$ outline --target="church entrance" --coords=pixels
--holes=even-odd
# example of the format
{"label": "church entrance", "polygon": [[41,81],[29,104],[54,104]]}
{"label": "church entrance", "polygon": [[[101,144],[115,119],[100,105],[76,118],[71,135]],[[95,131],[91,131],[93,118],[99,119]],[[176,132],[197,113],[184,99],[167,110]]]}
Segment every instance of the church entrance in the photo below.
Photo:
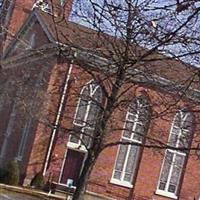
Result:
{"label": "church entrance", "polygon": [[65,161],[62,172],[60,183],[65,184],[70,187],[72,186],[76,186],[77,181],[79,177],[83,165],[85,154],[85,153],[78,151],[70,149],[68,149]]}

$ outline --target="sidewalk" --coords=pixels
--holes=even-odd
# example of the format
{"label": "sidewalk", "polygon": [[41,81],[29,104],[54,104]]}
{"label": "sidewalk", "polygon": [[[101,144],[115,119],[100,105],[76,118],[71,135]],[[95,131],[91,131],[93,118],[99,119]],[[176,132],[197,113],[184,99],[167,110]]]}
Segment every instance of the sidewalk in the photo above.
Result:
{"label": "sidewalk", "polygon": [[37,190],[29,188],[20,187],[16,186],[12,186],[3,184],[0,184],[0,200],[6,199],[15,200],[65,200],[68,198],[61,196],[59,196],[54,194],[50,194]]}

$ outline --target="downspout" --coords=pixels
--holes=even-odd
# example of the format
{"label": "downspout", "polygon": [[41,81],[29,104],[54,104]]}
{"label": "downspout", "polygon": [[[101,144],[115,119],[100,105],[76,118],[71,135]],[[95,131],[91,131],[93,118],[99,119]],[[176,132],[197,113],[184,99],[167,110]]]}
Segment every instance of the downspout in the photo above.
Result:
{"label": "downspout", "polygon": [[56,133],[58,129],[59,122],[61,118],[61,114],[63,110],[64,106],[65,99],[67,95],[67,92],[70,78],[73,66],[73,60],[72,60],[69,65],[69,68],[68,73],[66,77],[63,90],[61,99],[59,105],[58,111],[57,112],[55,121],[54,126],[51,137],[46,156],[45,163],[43,169],[43,175],[45,175],[48,168],[48,166],[50,159],[53,148],[54,141],[56,134]]}

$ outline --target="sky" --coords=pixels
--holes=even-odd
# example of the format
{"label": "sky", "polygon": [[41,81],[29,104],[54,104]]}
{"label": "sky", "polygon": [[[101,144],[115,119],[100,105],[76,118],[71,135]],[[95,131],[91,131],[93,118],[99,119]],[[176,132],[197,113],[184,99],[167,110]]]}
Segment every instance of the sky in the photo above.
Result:
{"label": "sky", "polygon": [[[167,34],[171,33],[183,23],[184,23],[193,12],[200,7],[200,0],[194,3],[188,4],[189,6],[181,12],[176,11],[177,5],[175,0],[99,0],[98,1],[92,0],[76,0],[73,7],[73,11],[71,16],[71,20],[94,29],[98,29],[109,34],[122,38],[126,36],[128,12],[126,11],[132,9],[133,14],[132,25],[133,30],[133,41],[139,45],[147,48],[151,48],[157,45]],[[164,46],[162,46],[157,50],[161,53],[171,56],[180,56],[189,52],[195,52],[200,51],[200,40],[199,42],[200,34],[200,24],[199,15],[198,15],[192,19],[190,23],[179,31],[176,38],[174,38],[171,42]],[[199,54],[180,57],[184,61],[197,66],[200,66],[200,58]],[[127,9],[127,1],[132,1],[132,6]],[[188,0],[182,5],[187,5]]]}

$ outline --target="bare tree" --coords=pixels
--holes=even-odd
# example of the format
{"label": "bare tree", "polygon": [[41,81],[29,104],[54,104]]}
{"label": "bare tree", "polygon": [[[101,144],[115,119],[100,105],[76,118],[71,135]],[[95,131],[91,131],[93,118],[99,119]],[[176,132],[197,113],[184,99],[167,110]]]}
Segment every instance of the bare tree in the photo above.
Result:
{"label": "bare tree", "polygon": [[[182,110],[177,114],[177,109],[181,108],[184,101],[192,102],[190,106],[193,111],[198,112],[199,95],[199,70],[191,65],[197,65],[199,61],[199,14],[200,10],[199,2],[194,0],[187,1],[171,1],[159,2],[152,0],[135,0],[113,1],[102,0],[97,2],[90,0],[86,1],[76,0],[71,18],[90,28],[86,28],[71,22],[65,23],[64,19],[57,18],[52,16],[52,20],[54,24],[54,33],[56,37],[60,56],[68,61],[78,64],[80,70],[78,75],[84,74],[83,79],[78,79],[79,84],[72,83],[70,94],[74,100],[66,101],[66,109],[76,110],[76,114],[67,113],[62,119],[72,121],[72,127],[67,127],[61,123],[56,125],[51,121],[50,125],[54,128],[71,135],[69,140],[87,150],[87,156],[77,184],[73,199],[78,200],[83,198],[91,172],[102,151],[109,148],[120,144],[120,148],[130,146],[155,149],[155,151],[169,149],[183,151],[188,153],[199,151],[198,138],[195,138],[196,146],[189,146],[190,139],[186,133],[180,140],[182,145],[176,146],[170,141],[163,140],[160,129],[150,137],[147,133],[151,121],[166,120],[175,115],[175,121],[180,129],[192,131],[192,116],[188,118],[187,128],[180,125],[180,118],[186,116],[188,110]],[[147,94],[143,92],[138,96],[137,90],[140,86],[155,91],[156,101],[149,101]],[[122,131],[127,139],[129,134],[134,134],[135,140],[112,138],[118,131]],[[131,124],[132,120],[137,122],[140,129],[134,129]],[[91,118],[84,115],[86,111],[91,113]],[[116,124],[119,120],[120,113],[122,113],[120,124]],[[88,84],[84,81],[90,79],[94,80]]]}
{"label": "bare tree", "polygon": [[[189,150],[195,151],[199,149],[198,146],[191,147],[185,144],[190,143],[187,134],[182,138],[183,142],[182,146],[175,146],[162,140],[158,135],[148,136],[144,134],[147,130],[149,126],[150,120],[161,119],[167,120],[171,114],[175,115],[177,108],[180,108],[182,100],[192,101],[192,109],[199,111],[194,102],[198,102],[199,92],[198,93],[199,72],[198,68],[191,67],[199,63],[199,38],[198,34],[199,24],[198,22],[200,9],[198,1],[172,1],[158,2],[153,0],[143,1],[134,0],[114,1],[103,0],[98,2],[90,0],[86,1],[78,0],[75,4],[72,15],[72,19],[88,26],[90,28],[77,27],[72,22],[64,23],[72,32],[70,39],[60,27],[60,21],[53,17],[58,41],[64,38],[65,44],[60,43],[60,47],[61,56],[69,58],[69,47],[73,53],[71,58],[94,82],[90,85],[86,85],[86,91],[91,90],[87,87],[93,87],[94,90],[98,90],[98,85],[101,89],[103,99],[80,90],[85,84],[79,84],[79,88],[73,88],[74,99],[78,100],[79,104],[80,110],[76,110],[75,116],[67,116],[67,118],[73,118],[73,126],[70,128],[60,126],[61,130],[66,133],[71,134],[70,139],[73,142],[85,147],[87,150],[87,157],[77,183],[75,192],[73,196],[73,200],[82,199],[85,191],[90,174],[101,152],[105,149],[116,145],[133,146],[141,146],[142,148],[165,149],[170,149],[190,152]],[[143,132],[138,131],[136,134],[140,142],[131,141],[122,139],[109,142],[108,137],[112,137],[117,130],[130,131],[128,127],[117,126],[118,117],[117,113],[127,111],[138,116],[138,108],[142,113],[138,122],[142,123]],[[138,98],[134,99],[129,94],[136,90],[139,85],[148,88],[155,88],[157,90],[157,104],[150,104],[142,99]],[[89,105],[92,113],[92,119],[82,118],[82,113],[87,110]],[[70,103],[66,102],[66,107],[76,107],[76,103]],[[189,117],[188,127],[183,129],[191,128],[192,121]],[[177,119],[182,115],[188,112],[182,111],[177,115]],[[159,105],[163,109],[156,109]],[[142,93],[141,97],[146,95]]]}

